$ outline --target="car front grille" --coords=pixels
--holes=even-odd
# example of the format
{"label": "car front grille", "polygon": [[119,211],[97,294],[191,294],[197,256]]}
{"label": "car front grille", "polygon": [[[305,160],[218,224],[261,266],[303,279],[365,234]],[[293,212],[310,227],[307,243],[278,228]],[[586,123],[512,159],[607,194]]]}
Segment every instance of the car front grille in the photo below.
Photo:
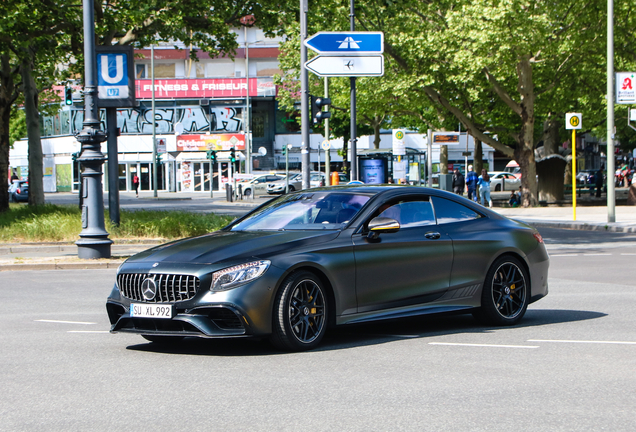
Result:
{"label": "car front grille", "polygon": [[[200,284],[199,277],[188,275],[158,274],[136,274],[122,273],[117,276],[117,282],[121,295],[132,300],[154,303],[173,302],[189,300],[198,292]],[[156,295],[153,297],[148,296],[144,297],[144,291],[143,282],[147,279],[153,280],[156,291]]]}

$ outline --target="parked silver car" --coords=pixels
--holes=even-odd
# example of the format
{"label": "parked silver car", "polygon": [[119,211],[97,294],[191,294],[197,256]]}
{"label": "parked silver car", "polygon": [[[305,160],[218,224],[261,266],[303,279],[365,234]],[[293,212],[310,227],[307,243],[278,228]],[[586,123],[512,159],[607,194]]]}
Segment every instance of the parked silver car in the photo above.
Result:
{"label": "parked silver car", "polygon": [[[284,194],[286,186],[286,179],[284,176],[283,178],[267,184],[267,194]],[[293,192],[302,189],[302,174],[298,173],[289,173],[289,192]]]}
{"label": "parked silver car", "polygon": [[491,181],[490,187],[492,191],[517,191],[521,183],[521,179],[517,177],[513,174],[508,172],[489,172],[489,174]]}

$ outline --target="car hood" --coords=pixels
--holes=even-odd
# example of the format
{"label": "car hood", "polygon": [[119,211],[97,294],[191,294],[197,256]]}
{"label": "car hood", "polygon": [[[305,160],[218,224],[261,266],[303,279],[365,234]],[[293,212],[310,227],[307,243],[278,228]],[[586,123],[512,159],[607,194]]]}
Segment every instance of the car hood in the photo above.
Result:
{"label": "car hood", "polygon": [[208,264],[254,257],[265,259],[272,255],[298,247],[326,242],[335,239],[341,231],[316,232],[305,231],[219,231],[206,235],[185,239],[155,247],[135,255],[127,260],[128,263],[135,262],[151,262]]}

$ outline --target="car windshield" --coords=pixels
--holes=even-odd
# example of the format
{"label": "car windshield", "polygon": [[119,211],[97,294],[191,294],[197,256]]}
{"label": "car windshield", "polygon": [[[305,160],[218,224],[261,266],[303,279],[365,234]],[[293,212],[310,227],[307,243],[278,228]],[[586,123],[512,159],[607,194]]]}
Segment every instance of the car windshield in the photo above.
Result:
{"label": "car windshield", "polygon": [[298,230],[338,230],[343,228],[358,212],[370,198],[370,195],[356,193],[336,192],[309,192],[285,196],[278,199],[231,227],[231,231]]}

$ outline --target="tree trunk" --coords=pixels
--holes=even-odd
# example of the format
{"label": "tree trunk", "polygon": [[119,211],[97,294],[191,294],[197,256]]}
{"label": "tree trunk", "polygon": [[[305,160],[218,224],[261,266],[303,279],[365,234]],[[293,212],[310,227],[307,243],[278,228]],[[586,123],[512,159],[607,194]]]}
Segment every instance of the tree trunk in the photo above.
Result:
{"label": "tree trunk", "polygon": [[444,145],[440,146],[440,174],[448,174],[448,146]]}
{"label": "tree trunk", "polygon": [[379,149],[381,140],[380,135],[380,131],[381,121],[380,117],[376,115],[374,118],[373,129],[374,127],[374,149]]}
{"label": "tree trunk", "polygon": [[543,137],[542,137],[544,149],[544,158],[553,154],[558,154],[558,148],[559,128],[560,124],[555,118],[550,115],[543,125]]}
{"label": "tree trunk", "polygon": [[[473,161],[474,171],[479,174],[480,174],[483,167],[483,160],[482,141],[474,138],[474,150]],[[490,171],[493,171],[492,167],[490,167]]]}
{"label": "tree trunk", "polygon": [[12,95],[14,88],[12,69],[8,53],[3,53],[1,59],[1,66],[0,75],[1,79],[0,86],[0,186],[0,212],[5,212],[9,209],[8,199],[9,197],[7,189],[4,185],[7,185],[9,181],[8,174],[9,165],[10,133],[10,118],[12,102]]}
{"label": "tree trunk", "polygon": [[532,67],[529,58],[525,57],[517,64],[517,73],[519,78],[518,85],[518,90],[521,96],[520,111],[520,115],[522,124],[515,151],[515,159],[519,165],[522,173],[521,183],[522,187],[522,205],[525,207],[538,205],[537,194],[536,167],[534,152],[534,126],[535,122],[534,101],[535,96],[534,92],[532,72]]}
{"label": "tree trunk", "polygon": [[27,125],[28,147],[29,183],[29,205],[35,206],[40,205],[44,205],[43,176],[43,156],[40,130],[38,104],[38,92],[32,74],[32,66],[31,59],[25,59],[21,65],[21,74],[23,83],[24,103]]}

